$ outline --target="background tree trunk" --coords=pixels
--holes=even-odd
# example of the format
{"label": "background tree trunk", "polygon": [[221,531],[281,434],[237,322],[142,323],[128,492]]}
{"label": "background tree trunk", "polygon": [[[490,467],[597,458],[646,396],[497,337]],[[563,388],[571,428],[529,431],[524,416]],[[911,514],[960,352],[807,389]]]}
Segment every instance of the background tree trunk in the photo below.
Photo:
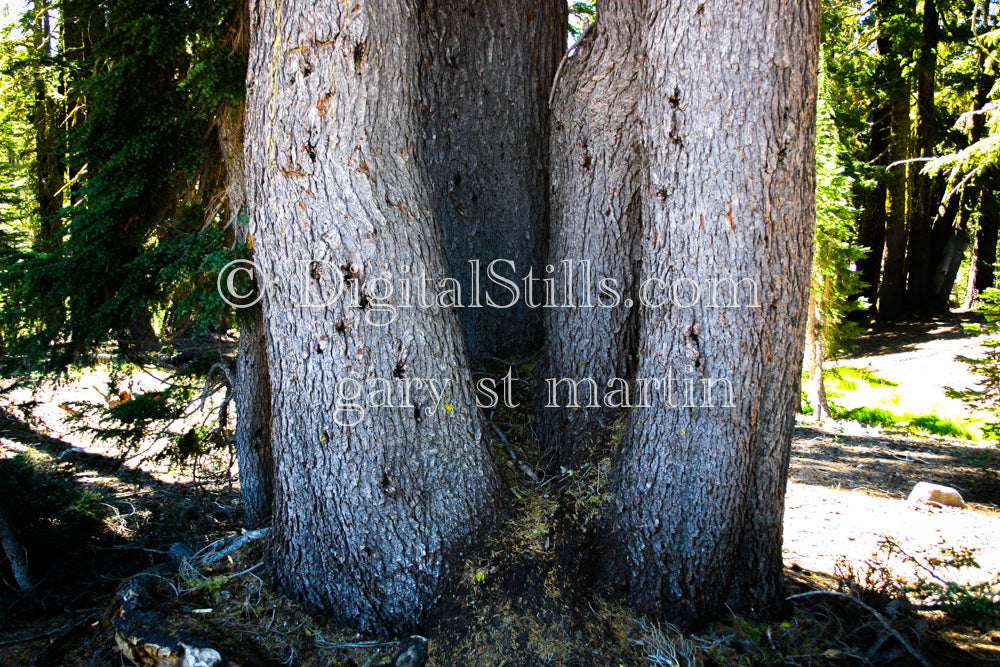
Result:
{"label": "background tree trunk", "polygon": [[[450,307],[405,307],[402,293],[387,294],[386,280],[402,291],[401,278],[425,276],[434,282],[449,275],[441,232],[434,218],[443,166],[432,167],[461,133],[437,135],[442,144],[426,140],[429,104],[439,101],[455,66],[446,45],[467,38],[478,50],[477,30],[441,27],[449,15],[461,18],[464,6],[374,0],[349,6],[302,0],[288,4],[262,0],[253,4],[246,145],[250,226],[263,289],[272,401],[275,486],[272,571],[279,584],[299,598],[370,630],[410,628],[428,611],[448,579],[451,563],[497,512],[501,489],[496,464],[475,402],[459,320]],[[526,12],[506,22],[509,49],[537,50],[541,31],[531,25],[549,13],[505,2],[505,10]],[[544,67],[487,58],[478,62],[495,82],[498,69],[522,83],[508,83],[505,90],[546,89]],[[477,115],[494,91],[482,88],[464,104],[454,100],[452,113]],[[393,406],[354,412],[365,401],[391,401]],[[487,186],[477,171],[469,201]],[[416,380],[447,388],[438,397]],[[472,53],[472,46],[455,44],[451,54]],[[486,152],[474,164],[483,165],[500,155]],[[389,396],[376,396],[380,381],[388,383]],[[499,3],[489,3],[488,16],[500,16]],[[521,192],[489,196],[507,202]]]}
{"label": "background tree trunk", "polygon": [[[602,395],[610,378],[631,378],[636,363],[635,276],[637,269],[637,243],[641,230],[639,130],[636,106],[638,91],[640,4],[612,0],[601,7],[600,18],[579,42],[573,55],[563,63],[553,96],[550,147],[551,175],[551,232],[547,264],[555,268],[557,306],[542,310],[547,340],[540,377],[578,381],[595,380]],[[550,397],[548,385],[540,387],[539,413],[542,438],[556,448],[560,464],[574,465],[589,456],[613,410],[594,408],[545,407],[551,398],[561,407],[570,400],[564,384]],[[613,279],[621,298],[618,304],[607,298],[603,307],[597,288],[601,279]],[[590,389],[580,384],[580,405],[590,404]]]}
{"label": "background tree trunk", "polygon": [[62,226],[61,213],[63,202],[62,190],[65,179],[63,162],[65,150],[58,141],[65,111],[48,90],[44,70],[52,65],[47,61],[51,56],[51,30],[48,6],[35,2],[31,38],[34,51],[30,56],[42,62],[35,76],[35,99],[32,112],[32,123],[35,135],[35,162],[32,176],[39,223],[32,245],[36,252],[52,253],[59,246]]}
{"label": "background tree trunk", "polygon": [[821,422],[830,418],[830,412],[826,397],[823,366],[826,357],[824,340],[822,334],[822,316],[818,306],[816,295],[811,292],[809,297],[804,363],[804,371],[809,375],[804,393],[813,409],[812,417],[815,421]]}
{"label": "background tree trunk", "polygon": [[29,573],[25,552],[16,535],[13,528],[2,507],[0,507],[0,545],[19,589],[23,592],[32,590],[35,584]]}
{"label": "background tree trunk", "polygon": [[[931,230],[937,207],[931,202],[933,179],[920,173],[921,163],[909,164],[912,175],[911,203],[908,212],[908,231],[909,235],[907,301],[911,309],[922,311],[933,309],[935,301],[932,285],[935,265],[932,261]],[[934,152],[935,82],[937,62],[937,50],[939,38],[938,14],[934,0],[924,0],[923,25],[923,40],[917,62],[917,94],[914,155],[920,157],[931,157]]]}
{"label": "background tree trunk", "polygon": [[[858,244],[868,249],[867,254],[856,263],[862,281],[866,284],[862,292],[869,305],[868,312],[874,315],[878,313],[878,296],[880,289],[882,264],[885,248],[887,187],[885,173],[878,173],[874,185],[864,191],[858,224]],[[890,111],[884,101],[879,100],[871,113],[871,125],[868,154],[869,166],[885,168],[888,164],[888,151],[890,139]]]}
{"label": "background tree trunk", "polygon": [[[887,179],[886,243],[882,278],[879,295],[879,315],[881,319],[892,320],[898,318],[903,312],[906,282],[906,251],[907,241],[906,218],[907,169],[905,165],[897,165],[888,172]],[[903,76],[901,56],[893,43],[893,38],[881,27],[877,42],[879,52],[885,63],[885,88],[889,97],[890,115],[890,131],[889,164],[909,158],[910,112],[910,84]],[[891,17],[903,12],[896,0],[881,0],[877,3],[880,25]]]}
{"label": "background tree trunk", "polygon": [[[759,615],[773,615],[783,608],[781,529],[788,458],[798,397],[815,217],[815,119],[819,2],[784,2],[736,5],[715,0],[698,5],[678,4],[650,13],[640,77],[640,108],[647,172],[642,195],[641,279],[655,278],[681,287],[677,305],[641,308],[638,378],[674,379],[672,398],[666,390],[650,392],[650,407],[634,410],[625,433],[613,484],[616,495],[605,572],[611,584],[624,586],[629,602],[648,612],[661,612],[671,621],[689,624],[718,613],[724,604]],[[741,307],[713,307],[705,282],[725,278],[748,279],[759,286],[759,308],[747,289],[740,292]],[[710,396],[703,380],[729,380],[733,386],[731,409],[724,388],[716,383]],[[692,285],[704,291],[692,304]],[[664,293],[653,289],[653,302]]]}

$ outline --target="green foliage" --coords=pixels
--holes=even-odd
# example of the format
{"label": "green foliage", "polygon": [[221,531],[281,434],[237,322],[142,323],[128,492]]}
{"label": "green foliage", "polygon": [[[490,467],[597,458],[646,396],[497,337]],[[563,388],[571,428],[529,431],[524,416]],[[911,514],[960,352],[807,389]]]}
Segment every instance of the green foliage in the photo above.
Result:
{"label": "green foliage", "polygon": [[241,252],[230,250],[232,238],[211,225],[216,208],[212,198],[222,185],[222,169],[212,129],[217,110],[242,98],[246,63],[232,46],[235,5],[223,0],[158,0],[142,3],[111,1],[94,3],[107,23],[87,26],[94,41],[85,57],[58,59],[65,68],[72,94],[86,99],[85,121],[69,130],[69,149],[65,156],[67,173],[76,177],[71,204],[64,209],[56,250],[36,253],[28,244],[0,244],[0,298],[4,306],[0,320],[0,334],[9,354],[21,363],[20,369],[63,370],[75,360],[85,359],[111,339],[128,355],[142,351],[149,338],[163,338],[188,331],[196,333],[224,324],[224,309],[208,272]]}
{"label": "green foliage", "polygon": [[597,11],[596,0],[573,1],[569,0],[568,5],[569,18],[568,27],[568,31],[571,37],[571,41],[575,41],[580,38],[589,26],[597,20]]}
{"label": "green foliage", "polygon": [[889,411],[879,408],[862,407],[850,409],[845,409],[839,408],[831,404],[830,406],[831,414],[838,419],[858,421],[863,424],[886,426],[890,427],[895,425],[902,420]]}
{"label": "green foliage", "polygon": [[877,376],[870,369],[857,367],[843,366],[838,365],[830,368],[825,371],[826,377],[843,388],[848,389],[854,389],[858,386],[853,380],[859,380],[872,387],[895,387],[899,384]]}
{"label": "green foliage", "polygon": [[946,437],[950,437],[966,439],[974,439],[974,434],[968,428],[961,424],[956,423],[952,420],[943,418],[932,414],[926,414],[909,418],[908,423],[908,427],[912,430],[925,431],[929,433]]}
{"label": "green foliage", "polygon": [[852,181],[842,166],[843,146],[840,141],[830,108],[821,96],[818,112],[817,144],[816,227],[811,287],[818,312],[817,316],[819,333],[831,355],[842,349],[857,334],[857,326],[845,319],[846,314],[866,306],[856,297],[863,285],[853,265],[865,254],[865,249],[856,243],[856,212],[851,198]]}

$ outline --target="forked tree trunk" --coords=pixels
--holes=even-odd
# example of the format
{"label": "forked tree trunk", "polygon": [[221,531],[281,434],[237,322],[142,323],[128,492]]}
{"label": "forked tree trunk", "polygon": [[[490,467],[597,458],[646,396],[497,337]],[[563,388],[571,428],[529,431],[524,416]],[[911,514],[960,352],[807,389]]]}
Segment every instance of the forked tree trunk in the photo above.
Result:
{"label": "forked tree trunk", "polygon": [[[604,407],[602,399],[608,380],[630,378],[635,365],[636,333],[635,283],[638,238],[641,230],[639,132],[637,111],[640,25],[639,4],[615,0],[601,6],[601,17],[579,42],[574,53],[562,65],[553,98],[550,141],[551,187],[551,234],[547,265],[554,267],[556,304],[542,311],[547,334],[539,403],[539,414],[542,436],[558,453],[561,464],[574,465],[594,454],[608,420],[618,411]],[[616,296],[599,292],[600,281],[612,279]]]}
{"label": "forked tree trunk", "polygon": [[[819,2],[732,3],[713,1],[648,9],[638,81],[643,153],[641,281],[649,283],[640,312],[637,378],[663,380],[660,390],[649,384],[648,406],[633,410],[618,457],[606,568],[608,581],[623,587],[631,604],[687,625],[720,612],[725,604],[759,615],[771,615],[783,609],[781,535],[785,482],[801,369],[815,214],[815,119]],[[713,297],[712,285],[727,280],[744,281],[735,301]]]}
{"label": "forked tree trunk", "polygon": [[[271,570],[284,589],[364,628],[385,630],[411,627],[428,611],[445,584],[455,558],[496,514],[501,491],[497,468],[476,406],[459,320],[452,307],[421,306],[414,285],[423,276],[436,283],[449,275],[443,238],[435,217],[441,167],[427,168],[457,150],[446,143],[462,133],[440,135],[442,146],[426,139],[432,111],[460,60],[449,60],[448,53],[470,55],[477,30],[461,30],[443,20],[468,21],[461,3],[429,9],[426,3],[379,0],[348,4],[265,0],[253,3],[246,145],[250,224],[263,290],[272,394],[275,501]],[[493,28],[507,34],[492,41],[494,58],[475,58],[487,81],[496,81],[499,67],[513,80],[504,90],[512,96],[549,85],[534,79],[544,73],[520,60],[510,67],[500,55],[510,49],[551,50],[531,23],[550,14],[521,3],[494,3],[484,15],[501,16],[500,5],[518,16]],[[471,90],[464,75],[455,84],[468,98],[451,106],[452,113],[477,115],[494,89]],[[520,104],[511,104],[510,124],[521,123]],[[475,164],[483,165],[500,155],[483,154]],[[488,187],[477,171],[472,182]]]}

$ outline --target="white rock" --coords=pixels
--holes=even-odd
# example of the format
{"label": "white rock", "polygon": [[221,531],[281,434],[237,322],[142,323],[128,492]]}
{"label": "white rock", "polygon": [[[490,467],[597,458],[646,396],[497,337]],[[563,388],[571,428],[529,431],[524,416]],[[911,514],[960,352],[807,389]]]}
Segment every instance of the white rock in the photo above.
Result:
{"label": "white rock", "polygon": [[934,484],[927,482],[919,482],[914,487],[908,497],[908,502],[916,504],[929,504],[946,505],[954,507],[964,507],[965,503],[960,493],[955,489],[950,487]]}

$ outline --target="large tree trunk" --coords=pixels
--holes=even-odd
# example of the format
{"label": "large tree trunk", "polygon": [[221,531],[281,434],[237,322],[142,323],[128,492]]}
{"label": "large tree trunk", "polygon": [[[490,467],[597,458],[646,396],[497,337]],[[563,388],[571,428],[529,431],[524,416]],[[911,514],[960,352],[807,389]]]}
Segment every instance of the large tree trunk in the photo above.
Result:
{"label": "large tree trunk", "polygon": [[[648,384],[648,406],[633,410],[617,461],[606,573],[612,585],[622,585],[631,604],[687,625],[715,614],[726,604],[761,616],[784,609],[781,538],[785,481],[801,371],[815,212],[815,116],[819,2],[731,3],[714,0],[697,5],[680,3],[649,12],[639,77],[644,165],[640,279],[649,284],[640,313],[637,379],[662,379],[661,389]],[[740,289],[735,303],[719,304],[710,292],[712,283],[726,279],[750,281],[757,289]]]}
{"label": "large tree trunk", "polygon": [[[487,152],[488,140],[476,143],[463,136],[472,121],[450,124],[439,145],[425,133],[437,121],[430,107],[444,100],[449,78],[463,62],[447,55],[472,57],[479,30],[470,28],[464,4],[429,8],[425,2],[373,0],[351,6],[308,1],[256,1],[253,5],[246,144],[250,225],[264,298],[272,397],[273,454],[276,465],[272,573],[282,586],[301,599],[368,629],[400,629],[417,624],[447,582],[451,563],[495,515],[502,488],[472,389],[458,315],[446,304],[421,305],[414,284],[424,276],[435,284],[449,275],[444,241],[434,215],[443,206],[439,186],[449,163],[450,141],[474,142],[475,157],[450,158],[464,169],[482,165],[471,177],[477,188],[462,197],[511,202],[513,193],[487,194],[488,162],[503,157]],[[561,16],[562,8],[542,11],[531,3],[503,4],[509,18],[492,28],[505,31],[491,42],[493,58],[476,55],[470,70],[454,80],[456,94],[467,95],[465,102],[451,101],[451,113],[477,117],[481,108],[494,108],[486,99],[495,92],[486,86],[475,89],[469,82],[483,68],[484,80],[499,81],[499,70],[520,83],[507,83],[504,89],[510,96],[547,88],[544,69],[530,57],[508,60],[513,51],[554,52],[551,43],[537,43],[549,32],[531,24]],[[524,122],[513,103],[509,124]],[[504,16],[493,2],[483,16]],[[517,209],[511,216],[527,216],[540,208]],[[526,174],[503,183],[532,183]]]}
{"label": "large tree trunk", "polygon": [[[897,165],[887,173],[886,244],[879,298],[879,315],[881,319],[892,320],[898,318],[903,312],[906,282],[906,248],[907,244],[906,217],[907,169],[905,165]],[[880,0],[878,5],[880,32],[877,42],[880,55],[885,64],[885,88],[889,97],[891,134],[889,152],[889,163],[896,163],[909,157],[910,113],[910,86],[903,74],[901,56],[894,47],[892,37],[882,25],[894,15],[902,13],[897,0]]]}
{"label": "large tree trunk", "polygon": [[[472,360],[534,349],[539,341],[539,309],[530,307],[525,298],[513,300],[505,287],[489,284],[487,268],[496,259],[498,273],[517,282],[529,272],[541,279],[547,229],[546,108],[554,72],[565,50],[566,4],[557,0],[493,2],[429,0],[419,18],[428,48],[420,73],[425,109],[430,114],[420,135],[430,183],[433,212],[441,228],[451,275],[458,280],[466,305],[476,298],[483,307],[462,307],[459,312]],[[509,307],[488,307],[487,296],[502,306],[514,301]]]}
{"label": "large tree trunk", "polygon": [[[640,188],[639,130],[637,114],[640,18],[633,13],[641,7],[635,3],[612,1],[601,7],[601,16],[576,46],[575,53],[564,62],[553,98],[550,144],[552,178],[550,247],[547,264],[554,268],[556,304],[542,311],[547,338],[541,376],[551,381],[541,386],[539,413],[542,437],[558,452],[560,464],[573,465],[592,456],[608,419],[616,412],[598,403],[611,378],[630,378],[635,364],[636,338],[635,304],[636,242],[640,235]],[[618,299],[598,293],[599,280],[614,280]],[[571,384],[562,380],[572,381],[580,408],[572,408]]]}
{"label": "large tree trunk", "polygon": [[[908,212],[908,226],[909,232],[907,301],[909,308],[917,310],[928,310],[934,307],[935,297],[932,286],[934,266],[931,244],[931,230],[937,208],[932,201],[932,178],[919,173],[922,165],[918,163],[910,165],[913,176],[910,208]],[[934,144],[935,94],[935,82],[939,33],[938,16],[935,0],[924,0],[923,29],[923,41],[917,63],[917,96],[914,151],[917,156],[927,158],[933,156]]]}

